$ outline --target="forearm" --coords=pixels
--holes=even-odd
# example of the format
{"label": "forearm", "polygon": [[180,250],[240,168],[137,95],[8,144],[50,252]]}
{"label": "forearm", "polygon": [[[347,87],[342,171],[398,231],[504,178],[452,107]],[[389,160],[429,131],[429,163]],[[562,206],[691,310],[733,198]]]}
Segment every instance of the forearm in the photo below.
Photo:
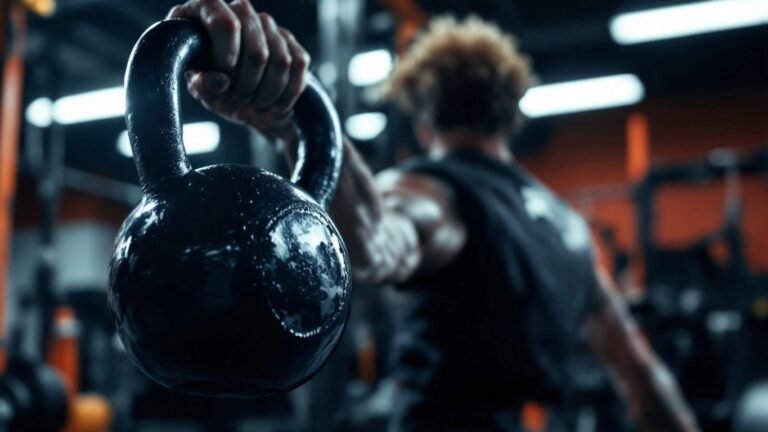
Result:
{"label": "forearm", "polygon": [[419,234],[413,221],[385,204],[385,197],[377,190],[371,170],[350,142],[345,139],[345,149],[344,162],[336,195],[329,212],[344,239],[349,252],[354,277],[358,282],[372,284],[403,281],[415,272],[420,263],[422,254],[420,247]]}
{"label": "forearm", "polygon": [[682,396],[672,375],[663,363],[651,355],[649,359],[641,364],[633,366],[622,374],[614,372],[614,377],[625,396],[631,416],[637,425],[639,430],[643,432],[694,432],[698,430],[695,420]]}
{"label": "forearm", "polygon": [[[382,194],[377,190],[371,170],[349,140],[345,139],[344,146],[344,160],[335,197],[329,210],[330,215],[341,234],[349,253],[353,276],[357,282],[373,284],[403,280],[413,272],[419,261],[418,236],[415,226],[403,216],[386,208]],[[299,140],[299,135],[295,128],[286,128],[273,135],[281,144],[289,167],[295,164]]]}
{"label": "forearm", "polygon": [[698,430],[695,420],[680,392],[674,378],[660,359],[656,355],[630,315],[622,298],[607,275],[598,272],[597,279],[600,301],[600,305],[588,317],[584,327],[588,345],[591,350],[607,367],[614,383],[625,400],[631,417],[638,426],[639,430],[645,432],[694,432]]}

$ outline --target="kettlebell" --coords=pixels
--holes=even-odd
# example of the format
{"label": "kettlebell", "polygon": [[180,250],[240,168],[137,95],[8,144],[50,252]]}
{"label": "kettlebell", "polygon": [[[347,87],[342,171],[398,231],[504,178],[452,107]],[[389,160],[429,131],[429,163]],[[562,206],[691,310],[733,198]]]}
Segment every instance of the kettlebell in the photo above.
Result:
{"label": "kettlebell", "polygon": [[14,432],[24,432],[57,431],[64,427],[68,418],[68,407],[69,403],[67,387],[58,373],[47,365],[16,356],[12,356],[8,361],[7,367],[0,376],[0,430]]}
{"label": "kettlebell", "polygon": [[130,357],[145,374],[168,389],[199,395],[245,397],[287,392],[311,378],[323,365],[339,341],[348,318],[351,293],[348,256],[343,241],[326,211],[336,191],[344,151],[338,117],[326,93],[312,75],[295,108],[296,123],[303,136],[292,181],[253,167],[229,164],[192,169],[184,150],[179,105],[179,85],[186,70],[206,70],[210,63],[210,42],[201,24],[190,20],[174,19],[156,23],[141,36],[130,55],[125,78],[127,128],[144,197],[123,223],[117,235],[109,275],[108,302],[117,331]]}

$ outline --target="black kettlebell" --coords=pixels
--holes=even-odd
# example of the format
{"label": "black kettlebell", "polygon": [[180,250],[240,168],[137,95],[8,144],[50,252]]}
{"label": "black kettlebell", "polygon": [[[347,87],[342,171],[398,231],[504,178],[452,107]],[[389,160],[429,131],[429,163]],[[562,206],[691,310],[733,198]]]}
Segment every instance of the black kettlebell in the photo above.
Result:
{"label": "black kettlebell", "polygon": [[12,432],[24,432],[57,431],[64,427],[68,417],[68,391],[61,377],[55,370],[44,364],[13,356],[9,360],[6,369],[0,377],[0,430]]}
{"label": "black kettlebell", "polygon": [[127,127],[144,196],[122,225],[116,239],[110,270],[108,298],[114,322],[127,352],[143,372],[166,388],[199,395],[254,396],[289,391],[307,380],[320,369],[339,341],[347,320],[351,295],[348,258],[342,239],[326,212],[337,186],[343,152],[339,121],[331,102],[313,76],[296,105],[296,122],[306,139],[302,143],[292,183],[264,170],[242,165],[216,165],[192,170],[183,147],[179,105],[179,82],[187,69],[204,70],[209,63],[210,44],[200,23],[178,19],[159,22],[145,32],[134,47],[126,71]]}

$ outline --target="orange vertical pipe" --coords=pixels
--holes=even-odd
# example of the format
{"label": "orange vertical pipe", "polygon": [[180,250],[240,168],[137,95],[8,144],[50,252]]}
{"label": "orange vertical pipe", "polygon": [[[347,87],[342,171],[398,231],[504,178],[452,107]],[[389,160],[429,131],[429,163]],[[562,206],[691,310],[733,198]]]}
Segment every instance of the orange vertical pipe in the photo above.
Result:
{"label": "orange vertical pipe", "polygon": [[56,309],[54,316],[54,334],[51,340],[48,355],[46,362],[60,373],[71,395],[75,395],[79,390],[79,363],[78,340],[78,324],[73,308],[62,306]]}
{"label": "orange vertical pipe", "polygon": [[628,117],[626,125],[626,131],[627,177],[630,182],[634,182],[642,178],[648,171],[650,164],[650,144],[648,122],[647,118],[643,113],[635,112]]}
{"label": "orange vertical pipe", "polygon": [[376,380],[376,355],[377,353],[375,340],[367,340],[359,347],[358,354],[358,376],[361,381],[371,384]]}
{"label": "orange vertical pipe", "polygon": [[[24,73],[23,50],[24,35],[26,27],[26,12],[18,5],[10,5],[8,1],[2,0],[0,6],[5,13],[0,13],[0,17],[9,17],[13,25],[15,38],[12,46],[3,46],[2,52],[6,55],[1,84],[2,88],[0,104],[0,339],[6,340],[6,301],[10,240],[12,224],[12,202],[16,187],[18,149],[20,134],[22,94]],[[0,371],[4,370],[7,354],[4,346],[0,351]],[[4,20],[0,24],[4,45],[8,22]]]}
{"label": "orange vertical pipe", "polygon": [[[635,112],[628,117],[626,125],[626,153],[627,177],[630,183],[634,183],[640,181],[647,173],[650,167],[651,155],[649,127],[647,118],[643,113]],[[642,260],[642,253],[638,253],[637,246],[632,257],[630,265],[632,278],[632,285],[643,291],[644,281],[644,264]]]}

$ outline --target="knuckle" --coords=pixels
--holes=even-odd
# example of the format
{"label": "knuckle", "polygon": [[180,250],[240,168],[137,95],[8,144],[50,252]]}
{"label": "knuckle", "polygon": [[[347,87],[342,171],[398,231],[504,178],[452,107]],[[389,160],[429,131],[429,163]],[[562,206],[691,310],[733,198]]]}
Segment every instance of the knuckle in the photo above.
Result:
{"label": "knuckle", "polygon": [[168,17],[180,17],[185,15],[189,15],[196,12],[196,0],[189,0],[189,1],[175,5],[170,9],[168,13]]}
{"label": "knuckle", "polygon": [[229,6],[234,13],[244,21],[247,20],[252,20],[254,12],[248,1],[241,1],[239,2],[235,2]]}
{"label": "knuckle", "polygon": [[268,59],[269,55],[269,51],[267,47],[262,45],[256,45],[249,49],[247,54],[249,59],[252,63],[261,65],[266,63]]}
{"label": "knuckle", "polygon": [[309,54],[305,52],[303,52],[295,58],[295,66],[300,69],[304,70],[308,69],[311,62],[311,58]]}
{"label": "knuckle", "polygon": [[241,12],[245,10],[247,10],[248,2],[242,1],[229,1],[228,4],[229,9],[236,12]]}
{"label": "knuckle", "polygon": [[276,55],[273,59],[274,62],[277,67],[284,70],[290,69],[291,65],[292,65],[292,61],[291,57],[286,54],[282,53],[283,54]]}
{"label": "knuckle", "polygon": [[271,29],[275,29],[277,27],[274,18],[269,14],[264,12],[260,12],[259,14],[259,18],[264,26]]}
{"label": "knuckle", "polygon": [[296,42],[295,36],[293,34],[290,30],[280,27],[282,28],[279,28],[280,33],[282,34],[287,41],[292,43]]}
{"label": "knuckle", "polygon": [[218,31],[222,31],[234,34],[240,33],[240,23],[233,14],[219,13],[221,14],[215,14],[208,18],[207,23],[212,30]]}

